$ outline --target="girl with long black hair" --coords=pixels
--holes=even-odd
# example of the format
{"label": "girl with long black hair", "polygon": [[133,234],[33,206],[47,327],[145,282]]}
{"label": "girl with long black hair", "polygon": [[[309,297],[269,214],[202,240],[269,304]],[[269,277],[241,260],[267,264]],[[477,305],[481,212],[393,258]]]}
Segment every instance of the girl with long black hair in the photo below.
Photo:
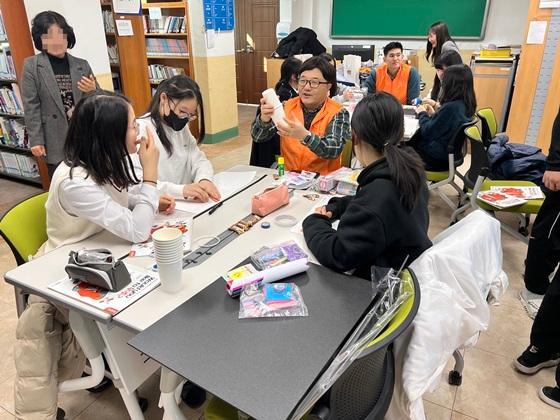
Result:
{"label": "girl with long black hair", "polygon": [[[429,218],[427,205],[428,195],[422,162],[414,150],[401,144],[404,132],[403,106],[390,94],[379,92],[366,96],[356,107],[351,121],[353,146],[357,158],[364,167],[357,180],[359,185],[355,197],[332,198],[327,206],[316,209],[316,213],[309,216],[303,221],[303,231],[308,247],[321,264],[341,272],[355,270],[354,274],[370,280],[371,265],[399,268],[408,256],[407,263],[411,262],[431,245],[427,233]],[[332,221],[340,219],[338,230],[332,229]]]}

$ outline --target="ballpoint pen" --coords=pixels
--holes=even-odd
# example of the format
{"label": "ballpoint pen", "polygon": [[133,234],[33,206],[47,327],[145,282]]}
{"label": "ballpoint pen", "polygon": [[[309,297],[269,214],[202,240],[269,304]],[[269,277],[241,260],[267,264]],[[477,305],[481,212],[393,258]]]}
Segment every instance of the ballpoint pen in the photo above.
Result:
{"label": "ballpoint pen", "polygon": [[210,210],[208,214],[211,215],[220,207],[222,206],[223,202],[224,201],[220,201],[220,202],[213,206]]}

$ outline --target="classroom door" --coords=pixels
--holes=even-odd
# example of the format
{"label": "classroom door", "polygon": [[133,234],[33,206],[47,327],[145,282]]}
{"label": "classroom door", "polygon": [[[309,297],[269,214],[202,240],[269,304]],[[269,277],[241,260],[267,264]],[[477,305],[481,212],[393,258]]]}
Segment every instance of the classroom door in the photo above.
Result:
{"label": "classroom door", "polygon": [[236,64],[237,102],[242,103],[258,104],[261,97],[261,92],[267,88],[266,74],[264,70],[265,58],[270,56],[276,47],[276,25],[279,20],[279,0],[235,0],[236,26],[235,32]]}

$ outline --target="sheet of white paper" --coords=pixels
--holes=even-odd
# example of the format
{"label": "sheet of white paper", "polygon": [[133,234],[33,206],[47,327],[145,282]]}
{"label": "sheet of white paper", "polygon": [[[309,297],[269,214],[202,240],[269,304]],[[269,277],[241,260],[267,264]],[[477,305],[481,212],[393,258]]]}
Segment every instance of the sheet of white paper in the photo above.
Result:
{"label": "sheet of white paper", "polygon": [[148,9],[149,11],[149,19],[153,20],[157,20],[162,19],[162,15],[161,8],[157,7],[152,7]]}
{"label": "sheet of white paper", "polygon": [[420,121],[415,118],[411,117],[405,117],[404,120],[404,135],[405,139],[408,139],[412,137],[417,130],[419,126],[419,122]]}
{"label": "sheet of white paper", "polygon": [[559,8],[560,6],[560,1],[546,0],[540,0],[539,8]]}
{"label": "sheet of white paper", "polygon": [[[222,200],[226,199],[245,187],[254,180],[256,173],[255,171],[249,171],[245,172],[223,172],[219,173],[214,176],[214,183],[220,192]],[[206,203],[200,203],[178,199],[176,202],[176,208],[179,210],[195,214],[195,215],[200,213],[217,204],[216,202],[210,201]]]}
{"label": "sheet of white paper", "polygon": [[[320,199],[313,203],[313,205],[309,212],[299,221],[297,225],[293,226],[290,231],[293,233],[295,233],[303,235],[303,231],[302,226],[303,220],[309,215],[314,213],[316,208],[322,207],[327,205],[330,199],[334,197],[333,195],[323,195]],[[336,220],[331,226],[336,230],[338,228],[339,220]],[[304,192],[305,195],[309,194],[308,192]]]}
{"label": "sheet of white paper", "polygon": [[547,26],[547,21],[531,21],[529,27],[526,44],[543,44],[545,39],[546,32]]}
{"label": "sheet of white paper", "polygon": [[141,0],[113,0],[113,8],[115,14],[139,14],[140,12]]}
{"label": "sheet of white paper", "polygon": [[116,21],[116,25],[117,33],[119,36],[133,36],[134,34],[132,24],[130,20],[126,19],[121,20],[117,19]]}

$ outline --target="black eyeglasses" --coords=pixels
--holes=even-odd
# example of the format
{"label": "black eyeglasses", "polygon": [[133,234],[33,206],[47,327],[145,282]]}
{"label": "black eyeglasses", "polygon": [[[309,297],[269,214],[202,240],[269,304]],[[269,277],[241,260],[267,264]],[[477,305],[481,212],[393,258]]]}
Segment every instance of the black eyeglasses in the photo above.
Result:
{"label": "black eyeglasses", "polygon": [[309,84],[311,88],[317,88],[322,84],[329,84],[329,82],[324,81],[320,81],[316,79],[306,80],[308,79],[300,79],[302,78],[298,79],[298,86],[303,87],[304,87],[308,84]]}

